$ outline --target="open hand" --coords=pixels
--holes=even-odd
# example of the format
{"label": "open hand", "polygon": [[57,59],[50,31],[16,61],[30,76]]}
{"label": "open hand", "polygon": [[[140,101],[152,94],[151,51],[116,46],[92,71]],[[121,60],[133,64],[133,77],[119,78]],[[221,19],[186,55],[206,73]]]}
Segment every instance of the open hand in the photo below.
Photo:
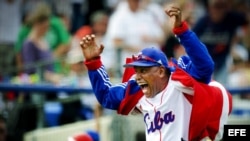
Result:
{"label": "open hand", "polygon": [[104,46],[102,45],[98,46],[95,40],[95,35],[91,34],[93,35],[88,35],[84,36],[80,42],[80,47],[81,45],[82,52],[84,56],[85,60],[92,60],[98,57],[102,52],[104,48]]}
{"label": "open hand", "polygon": [[172,4],[168,5],[167,6],[165,12],[170,18],[171,24],[172,24],[172,28],[180,27],[182,22],[181,14],[181,10],[179,6]]}

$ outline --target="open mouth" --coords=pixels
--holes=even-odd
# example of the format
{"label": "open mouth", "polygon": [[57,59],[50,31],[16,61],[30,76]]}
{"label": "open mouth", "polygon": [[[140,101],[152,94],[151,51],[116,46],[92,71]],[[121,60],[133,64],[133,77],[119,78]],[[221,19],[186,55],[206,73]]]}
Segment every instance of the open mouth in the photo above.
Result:
{"label": "open mouth", "polygon": [[148,87],[148,84],[142,84],[140,85],[141,89],[144,89]]}
{"label": "open mouth", "polygon": [[149,86],[149,84],[145,83],[138,83],[138,84],[140,87],[143,93],[143,94],[147,96],[148,95],[150,91]]}
{"label": "open mouth", "polygon": [[148,88],[149,85],[146,83],[143,83],[139,84],[140,87],[144,93],[147,92]]}

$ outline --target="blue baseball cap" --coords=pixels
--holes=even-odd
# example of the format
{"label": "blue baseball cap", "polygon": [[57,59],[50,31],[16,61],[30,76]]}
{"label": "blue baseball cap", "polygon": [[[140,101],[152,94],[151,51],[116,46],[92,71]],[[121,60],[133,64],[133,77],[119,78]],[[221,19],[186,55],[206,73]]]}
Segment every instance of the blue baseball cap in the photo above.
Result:
{"label": "blue baseball cap", "polygon": [[174,69],[168,65],[168,60],[166,56],[159,48],[153,47],[148,47],[146,48],[145,48],[135,56],[133,54],[132,58],[132,62],[126,64],[122,66],[127,67],[149,67],[158,66],[162,66],[170,70],[171,71]]}

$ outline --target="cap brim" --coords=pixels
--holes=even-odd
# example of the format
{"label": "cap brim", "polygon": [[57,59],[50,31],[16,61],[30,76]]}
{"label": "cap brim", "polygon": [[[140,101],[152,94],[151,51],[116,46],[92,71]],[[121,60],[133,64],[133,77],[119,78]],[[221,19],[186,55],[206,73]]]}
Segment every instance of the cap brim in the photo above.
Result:
{"label": "cap brim", "polygon": [[134,62],[125,64],[125,65],[122,66],[125,67],[147,67],[160,66],[160,64],[152,62],[147,62],[149,61],[145,62],[141,61],[136,61]]}

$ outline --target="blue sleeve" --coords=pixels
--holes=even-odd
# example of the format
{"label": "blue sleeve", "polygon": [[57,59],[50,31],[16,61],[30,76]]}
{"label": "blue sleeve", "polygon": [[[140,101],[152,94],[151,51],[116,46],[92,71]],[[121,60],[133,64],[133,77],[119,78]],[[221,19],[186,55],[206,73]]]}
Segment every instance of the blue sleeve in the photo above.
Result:
{"label": "blue sleeve", "polygon": [[208,83],[212,80],[211,79],[214,69],[214,63],[211,57],[208,52],[207,48],[206,47],[198,38],[195,33],[189,30],[188,30],[183,33],[179,35],[178,36],[179,39],[181,44],[183,45],[187,54],[187,56],[182,56],[178,61],[178,65],[191,75],[193,77],[197,80],[204,83]]}
{"label": "blue sleeve", "polygon": [[117,110],[121,102],[124,98],[127,85],[127,83],[123,83],[112,86],[108,75],[103,65],[99,69],[95,70],[90,70],[88,71],[91,84],[95,95],[99,103],[105,108],[116,110]]}

